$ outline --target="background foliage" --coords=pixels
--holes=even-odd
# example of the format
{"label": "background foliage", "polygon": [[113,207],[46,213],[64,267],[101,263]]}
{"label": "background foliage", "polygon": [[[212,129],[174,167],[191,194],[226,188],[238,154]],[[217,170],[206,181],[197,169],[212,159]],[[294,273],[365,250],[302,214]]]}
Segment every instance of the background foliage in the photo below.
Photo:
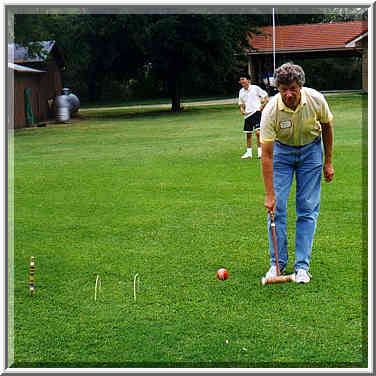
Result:
{"label": "background foliage", "polygon": [[[34,13],[16,13],[14,19],[14,35],[10,35],[17,43],[26,44],[33,41],[53,39],[57,41],[57,45],[65,57],[67,68],[63,74],[64,86],[72,88],[82,101],[94,102],[103,101],[169,97],[177,111],[181,97],[194,96],[237,96],[239,75],[247,71],[247,59],[244,55],[244,49],[247,45],[247,32],[256,30],[259,26],[271,25],[272,19],[271,14],[92,14],[85,8],[59,9],[36,9]],[[359,59],[350,58],[345,66],[341,58],[335,59],[331,58],[321,61],[313,60],[295,61],[304,67],[313,87],[320,89],[355,89],[361,86]],[[294,9],[293,13],[276,12],[276,25],[347,21],[363,19],[367,16],[363,8],[335,8],[327,9],[317,8],[315,12],[307,14],[307,10]]]}

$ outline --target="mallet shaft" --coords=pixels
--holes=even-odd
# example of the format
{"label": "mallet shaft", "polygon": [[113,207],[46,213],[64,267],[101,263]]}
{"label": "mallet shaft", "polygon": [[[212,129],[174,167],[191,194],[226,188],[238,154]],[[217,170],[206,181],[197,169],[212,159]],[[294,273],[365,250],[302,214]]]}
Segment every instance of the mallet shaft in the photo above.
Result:
{"label": "mallet shaft", "polygon": [[277,276],[281,276],[280,275],[279,259],[278,252],[277,239],[275,226],[274,217],[274,213],[270,213],[271,226],[271,230],[272,234],[274,251],[276,267]]}
{"label": "mallet shaft", "polygon": [[276,275],[277,276],[268,278],[264,277],[261,279],[262,285],[277,283],[283,283],[288,282],[295,281],[295,274],[287,275],[280,275],[279,259],[278,255],[277,238],[274,219],[274,213],[272,210],[270,213],[269,211],[270,217],[270,223],[272,235],[274,251],[276,267]]}

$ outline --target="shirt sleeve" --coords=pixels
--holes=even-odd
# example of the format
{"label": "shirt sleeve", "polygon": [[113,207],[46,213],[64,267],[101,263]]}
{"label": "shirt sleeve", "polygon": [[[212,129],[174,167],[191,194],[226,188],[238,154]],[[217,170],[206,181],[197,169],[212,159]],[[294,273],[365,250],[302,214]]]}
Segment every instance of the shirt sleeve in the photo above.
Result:
{"label": "shirt sleeve", "polygon": [[322,123],[327,123],[332,121],[333,119],[333,115],[329,108],[328,104],[324,96],[320,93],[321,94],[320,98],[321,100],[320,111],[318,115],[318,120]]}
{"label": "shirt sleeve", "polygon": [[275,124],[275,116],[271,115],[276,111],[273,111],[273,107],[274,107],[271,102],[268,102],[263,111],[262,110],[262,114],[260,126],[260,139],[261,143],[272,141],[272,142],[275,141],[276,137]]}

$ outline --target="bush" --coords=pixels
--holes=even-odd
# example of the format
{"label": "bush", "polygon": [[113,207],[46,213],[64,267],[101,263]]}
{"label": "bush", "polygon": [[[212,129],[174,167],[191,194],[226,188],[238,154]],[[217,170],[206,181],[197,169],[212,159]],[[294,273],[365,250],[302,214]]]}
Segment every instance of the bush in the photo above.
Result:
{"label": "bush", "polygon": [[351,57],[347,58],[326,58],[301,60],[297,59],[293,62],[302,66],[306,75],[306,86],[314,88],[318,90],[357,90],[362,88],[361,65],[361,58],[357,57]]}

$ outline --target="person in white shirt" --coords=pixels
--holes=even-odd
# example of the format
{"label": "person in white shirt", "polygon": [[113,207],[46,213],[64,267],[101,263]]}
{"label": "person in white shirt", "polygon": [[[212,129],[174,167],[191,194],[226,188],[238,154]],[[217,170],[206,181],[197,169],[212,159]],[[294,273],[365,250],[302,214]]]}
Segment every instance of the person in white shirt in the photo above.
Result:
{"label": "person in white shirt", "polygon": [[256,133],[258,149],[258,158],[261,158],[260,130],[261,112],[269,99],[267,92],[260,88],[259,86],[250,84],[248,76],[245,76],[240,77],[239,83],[243,87],[239,92],[239,105],[241,114],[244,115],[244,133],[246,133],[247,152],[240,158],[252,158],[252,132]]}

